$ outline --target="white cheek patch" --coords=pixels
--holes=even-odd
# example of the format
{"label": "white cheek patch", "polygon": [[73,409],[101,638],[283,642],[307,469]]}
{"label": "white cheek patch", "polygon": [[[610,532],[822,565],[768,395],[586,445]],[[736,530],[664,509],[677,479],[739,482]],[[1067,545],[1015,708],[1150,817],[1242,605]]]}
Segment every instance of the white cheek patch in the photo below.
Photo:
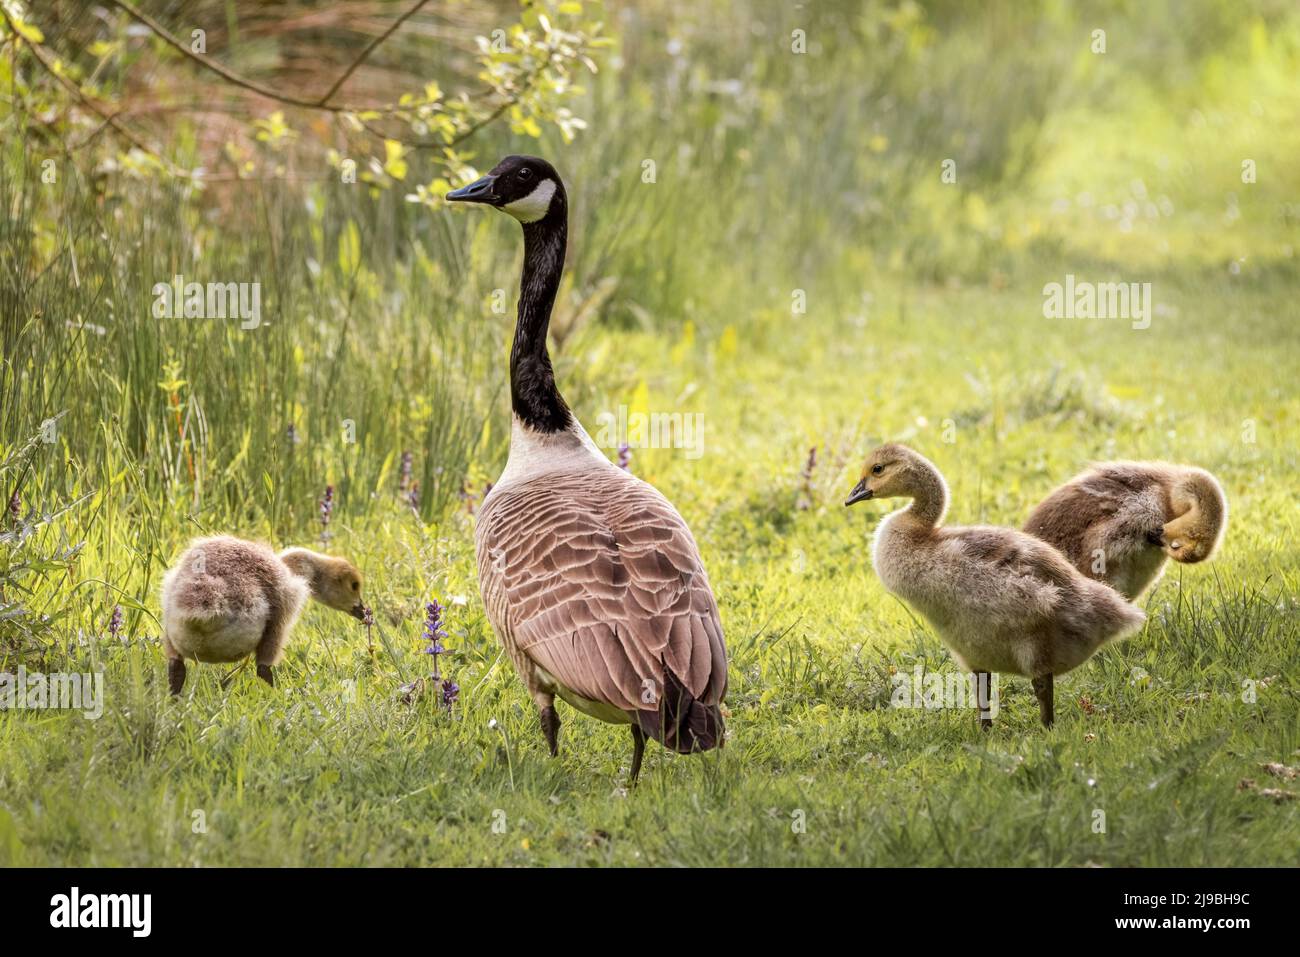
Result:
{"label": "white cheek patch", "polygon": [[547,213],[556,190],[556,185],[553,179],[546,179],[538,184],[531,193],[520,199],[499,207],[523,223],[530,223],[542,219]]}

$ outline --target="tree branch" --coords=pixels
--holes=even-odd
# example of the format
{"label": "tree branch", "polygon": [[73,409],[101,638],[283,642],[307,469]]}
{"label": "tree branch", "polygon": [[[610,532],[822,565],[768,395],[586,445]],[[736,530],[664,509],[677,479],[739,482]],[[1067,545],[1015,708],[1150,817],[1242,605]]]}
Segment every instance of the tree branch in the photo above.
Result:
{"label": "tree branch", "polygon": [[361,64],[367,59],[369,55],[407,20],[427,4],[428,0],[419,0],[404,14],[395,20],[384,33],[373,39],[370,43],[318,101],[319,106],[325,106],[338,90]]}
{"label": "tree branch", "polygon": [[[323,97],[313,100],[287,95],[244,77],[205,55],[193,51],[158,22],[123,0],[106,1],[140,22],[177,51],[234,85],[264,97],[296,107],[326,111],[336,114],[356,114],[369,111],[391,112],[392,108],[361,107],[350,105],[333,105],[328,102],[343,84],[380,44],[386,40],[407,20],[427,4],[428,0],[418,0],[381,35],[373,40],[335,82]],[[511,107],[518,103],[550,63],[551,57],[549,52],[547,59],[527,77],[519,90],[507,98],[490,113],[472,124],[447,143],[429,143],[398,140],[411,149],[433,149],[455,147],[497,119]],[[371,135],[381,139],[389,138],[361,120],[361,127]]]}
{"label": "tree branch", "polygon": [[322,101],[304,99],[283,93],[241,76],[205,54],[195,52],[176,37],[157,21],[122,0],[107,0],[110,4],[146,26],[156,35],[183,55],[215,73],[231,84],[257,94],[289,105],[338,113],[347,112],[358,112],[360,108],[349,106],[327,105]]}
{"label": "tree branch", "polygon": [[[64,76],[51,61],[48,53],[41,44],[28,42],[27,46],[45,71],[73,95],[88,109],[100,117],[104,125],[110,127],[133,146],[154,159],[169,173],[180,178],[189,178],[190,173],[174,166],[160,154],[141,141],[133,132],[118,121],[115,115],[106,111],[87,96],[76,83]],[[20,36],[15,25],[4,6],[0,3],[0,14],[14,34]]]}

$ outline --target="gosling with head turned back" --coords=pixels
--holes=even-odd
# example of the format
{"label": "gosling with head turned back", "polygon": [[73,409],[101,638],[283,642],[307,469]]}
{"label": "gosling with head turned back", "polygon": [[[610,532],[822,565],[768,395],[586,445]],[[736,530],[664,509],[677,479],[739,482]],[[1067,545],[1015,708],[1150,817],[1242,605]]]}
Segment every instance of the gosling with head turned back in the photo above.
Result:
{"label": "gosling with head turned back", "polygon": [[235,662],[255,654],[257,676],[274,686],[273,668],[281,661],[286,641],[308,597],[364,620],[365,607],[361,600],[361,574],[349,560],[295,547],[277,554],[266,545],[227,536],[196,539],[164,578],[162,587],[163,649],[167,658],[170,690],[174,696],[183,689],[186,674],[185,659],[211,663]]}
{"label": "gosling with head turned back", "polygon": [[1213,475],[1203,469],[1158,462],[1114,462],[1098,464],[1065,483],[1034,509],[1023,529],[1054,546],[1083,574],[1109,584],[1131,601],[1147,591],[1162,575],[1168,559],[1191,565],[1205,560],[1216,552],[1226,528],[1228,507],[1223,488]]}
{"label": "gosling with head turned back", "polygon": [[1054,721],[1054,677],[1080,665],[1103,645],[1137,631],[1145,620],[1145,613],[1124,601],[1112,588],[1081,575],[1053,546],[1015,529],[986,526],[953,527],[941,525],[948,502],[948,489],[937,467],[906,445],[888,444],[873,450],[845,505],[875,498],[911,498],[910,505],[887,516],[879,525],[872,544],[873,566],[885,587],[920,612],[931,623],[963,669],[976,673],[982,727],[991,726],[990,703],[983,700],[992,671],[1030,677],[1045,726]]}

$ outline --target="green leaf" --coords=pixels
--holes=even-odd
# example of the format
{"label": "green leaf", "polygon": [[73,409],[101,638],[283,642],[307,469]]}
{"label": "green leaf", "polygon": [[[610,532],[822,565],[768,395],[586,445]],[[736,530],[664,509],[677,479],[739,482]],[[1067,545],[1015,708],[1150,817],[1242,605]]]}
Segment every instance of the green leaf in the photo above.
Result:
{"label": "green leaf", "polygon": [[387,138],[384,145],[386,157],[383,167],[385,173],[396,180],[404,180],[408,169],[407,164],[403,158],[404,149],[401,143]]}
{"label": "green leaf", "polygon": [[11,21],[15,29],[20,36],[32,43],[43,43],[45,38],[41,30],[35,26],[27,23],[21,19],[15,16],[11,16]]}
{"label": "green leaf", "polygon": [[338,246],[338,264],[343,275],[350,277],[355,274],[360,261],[360,242],[359,231],[354,221],[349,220],[340,235]]}

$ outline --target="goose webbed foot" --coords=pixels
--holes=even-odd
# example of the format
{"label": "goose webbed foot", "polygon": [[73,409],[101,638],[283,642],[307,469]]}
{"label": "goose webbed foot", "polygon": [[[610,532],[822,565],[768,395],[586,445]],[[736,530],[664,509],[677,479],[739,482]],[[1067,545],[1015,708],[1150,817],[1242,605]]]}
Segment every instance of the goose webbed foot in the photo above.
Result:
{"label": "goose webbed foot", "polygon": [[1051,673],[1033,678],[1032,685],[1040,707],[1040,716],[1044,726],[1050,728],[1054,721],[1054,679]]}
{"label": "goose webbed foot", "polygon": [[183,659],[178,658],[168,660],[168,674],[170,695],[176,696],[180,694],[184,686],[186,675],[186,668]]}
{"label": "goose webbed foot", "polygon": [[629,781],[629,785],[633,786],[637,783],[642,763],[645,747],[645,734],[636,723],[632,723],[631,728],[634,746]]}
{"label": "goose webbed foot", "polygon": [[256,670],[257,676],[273,688],[275,683],[272,666],[259,663]]}
{"label": "goose webbed foot", "polygon": [[541,709],[540,714],[540,724],[548,746],[550,754],[553,758],[558,756],[558,735],[561,723],[556,710],[552,704]]}

